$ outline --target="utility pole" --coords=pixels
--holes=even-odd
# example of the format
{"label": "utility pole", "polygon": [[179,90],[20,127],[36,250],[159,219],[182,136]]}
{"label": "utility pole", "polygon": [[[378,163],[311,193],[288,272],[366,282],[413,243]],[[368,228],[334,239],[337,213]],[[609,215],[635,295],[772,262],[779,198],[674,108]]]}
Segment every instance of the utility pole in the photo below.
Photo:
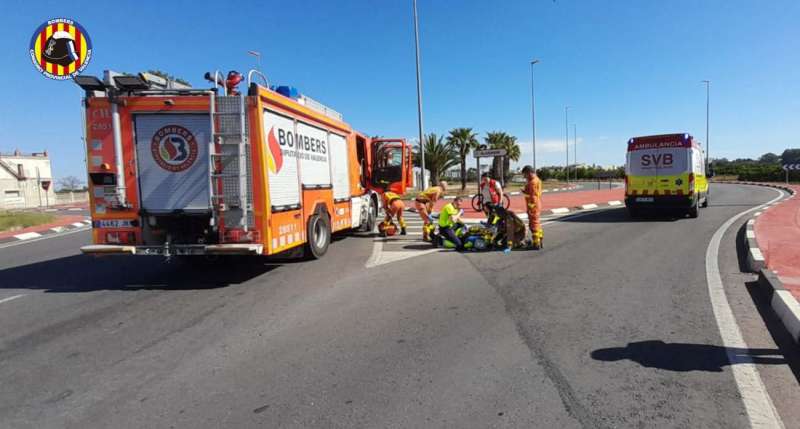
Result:
{"label": "utility pole", "polygon": [[421,162],[421,178],[420,189],[424,190],[426,185],[425,168],[425,156],[423,123],[422,104],[422,90],[421,85],[420,62],[419,39],[417,5],[417,1],[413,0],[413,9],[414,23],[415,39],[416,61],[416,76],[417,88],[418,110],[418,117],[419,139]]}
{"label": "utility pole", "polygon": [[533,162],[533,168],[535,173],[537,167],[536,158],[536,143],[535,120],[535,107],[534,84],[534,65],[540,61],[537,59],[535,59],[530,62],[531,68],[531,103],[532,125],[532,140]]}
{"label": "utility pole", "polygon": [[565,147],[566,157],[565,172],[566,182],[569,183],[569,157],[568,136],[569,132],[568,123],[568,111],[571,106],[565,106]]}
{"label": "utility pole", "polygon": [[573,123],[573,136],[574,140],[573,147],[574,151],[573,155],[573,161],[576,165],[575,170],[575,176],[576,182],[578,179],[578,172],[577,151],[577,125]]}
{"label": "utility pole", "polygon": [[710,158],[709,145],[709,123],[710,101],[710,81],[708,80],[701,81],[706,84],[707,95],[706,118],[706,162],[705,166],[704,171],[708,168]]}

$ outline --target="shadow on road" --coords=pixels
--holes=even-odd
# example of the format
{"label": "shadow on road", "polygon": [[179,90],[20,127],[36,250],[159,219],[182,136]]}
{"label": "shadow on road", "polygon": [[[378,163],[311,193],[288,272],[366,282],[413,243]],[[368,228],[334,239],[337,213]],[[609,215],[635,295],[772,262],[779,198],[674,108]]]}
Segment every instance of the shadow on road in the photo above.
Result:
{"label": "shadow on road", "polygon": [[246,258],[212,261],[199,260],[193,263],[177,260],[166,262],[164,258],[155,256],[117,257],[113,256],[98,258],[85,255],[77,255],[0,270],[0,289],[36,289],[54,293],[66,293],[87,292],[99,290],[131,290],[152,289],[175,290],[210,289],[241,283],[270,271],[279,266],[275,264],[266,264],[263,259],[253,258]]}
{"label": "shadow on road", "polygon": [[655,368],[678,372],[697,371],[721,372],[724,366],[743,363],[768,364],[778,364],[783,365],[787,363],[779,349],[744,349],[702,344],[678,343],[667,343],[657,340],[630,343],[625,347],[617,347],[594,350],[591,354],[592,358],[599,361],[609,361],[630,360],[648,368]]}
{"label": "shadow on road", "polygon": [[625,208],[617,208],[619,209],[601,210],[594,212],[590,212],[577,216],[570,216],[558,219],[555,221],[562,222],[587,223],[626,223],[649,222],[673,222],[684,218],[678,213],[657,214],[655,213],[644,213],[642,216],[635,219],[630,217]]}

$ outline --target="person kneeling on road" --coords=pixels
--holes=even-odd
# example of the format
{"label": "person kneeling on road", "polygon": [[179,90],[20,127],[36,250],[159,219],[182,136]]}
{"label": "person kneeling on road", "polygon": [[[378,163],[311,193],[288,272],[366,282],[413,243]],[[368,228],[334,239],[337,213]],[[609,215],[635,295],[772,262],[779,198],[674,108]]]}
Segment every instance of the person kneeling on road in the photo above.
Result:
{"label": "person kneeling on road", "polygon": [[461,197],[456,196],[452,202],[445,205],[441,210],[439,216],[439,228],[442,238],[451,241],[455,246],[456,250],[464,250],[464,246],[461,240],[457,236],[454,229],[456,223],[460,221]]}

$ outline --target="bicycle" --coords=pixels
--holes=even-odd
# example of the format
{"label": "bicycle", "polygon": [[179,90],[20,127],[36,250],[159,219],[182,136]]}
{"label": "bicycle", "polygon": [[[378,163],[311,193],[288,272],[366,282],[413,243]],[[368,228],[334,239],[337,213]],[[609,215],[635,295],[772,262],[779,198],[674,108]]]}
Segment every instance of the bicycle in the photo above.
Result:
{"label": "bicycle", "polygon": [[[483,196],[480,192],[479,194],[474,195],[471,201],[471,205],[474,210],[478,212],[482,212],[484,207]],[[507,194],[504,193],[501,200],[501,204],[504,209],[508,209],[510,206],[510,199]]]}

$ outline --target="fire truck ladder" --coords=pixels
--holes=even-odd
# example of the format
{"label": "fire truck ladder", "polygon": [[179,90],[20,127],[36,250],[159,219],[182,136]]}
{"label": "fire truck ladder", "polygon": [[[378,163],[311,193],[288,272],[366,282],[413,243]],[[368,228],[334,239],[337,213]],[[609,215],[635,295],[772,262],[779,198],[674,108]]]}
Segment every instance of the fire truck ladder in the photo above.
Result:
{"label": "fire truck ladder", "polygon": [[241,236],[228,235],[229,230],[238,230],[246,233],[253,227],[251,186],[252,180],[247,118],[244,96],[236,95],[212,96],[213,142],[210,152],[211,184],[210,194],[213,212],[213,220],[222,242],[243,241]]}

